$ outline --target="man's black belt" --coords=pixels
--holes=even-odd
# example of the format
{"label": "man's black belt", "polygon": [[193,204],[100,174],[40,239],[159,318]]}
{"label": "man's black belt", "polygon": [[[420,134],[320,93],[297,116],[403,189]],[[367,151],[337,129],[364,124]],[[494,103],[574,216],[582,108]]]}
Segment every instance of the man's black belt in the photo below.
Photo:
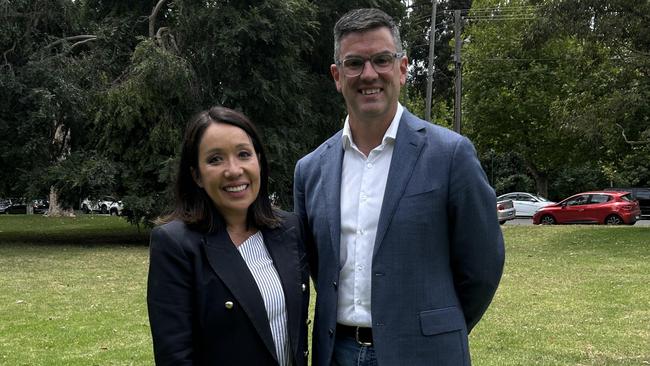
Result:
{"label": "man's black belt", "polygon": [[338,335],[353,338],[361,345],[366,346],[372,346],[373,342],[372,337],[372,328],[366,327],[349,326],[340,324],[337,324],[336,331]]}

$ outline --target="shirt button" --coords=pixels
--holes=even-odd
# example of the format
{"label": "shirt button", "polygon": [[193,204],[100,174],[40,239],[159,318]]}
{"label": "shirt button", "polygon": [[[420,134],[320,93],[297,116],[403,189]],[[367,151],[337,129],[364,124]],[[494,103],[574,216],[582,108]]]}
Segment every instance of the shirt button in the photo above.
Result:
{"label": "shirt button", "polygon": [[356,303],[359,305],[361,305],[362,301],[361,303],[361,300],[357,300]]}
{"label": "shirt button", "polygon": [[373,164],[372,163],[368,163],[366,164],[367,168],[371,169],[373,166]]}

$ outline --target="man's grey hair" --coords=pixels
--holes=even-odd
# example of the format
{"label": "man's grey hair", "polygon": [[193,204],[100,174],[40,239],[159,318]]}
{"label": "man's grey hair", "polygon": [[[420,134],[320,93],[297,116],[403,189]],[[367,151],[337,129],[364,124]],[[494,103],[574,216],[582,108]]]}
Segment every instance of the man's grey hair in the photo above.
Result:
{"label": "man's grey hair", "polygon": [[402,46],[398,27],[392,17],[381,10],[373,8],[363,8],[352,10],[342,16],[337,22],[334,27],[334,61],[337,62],[340,55],[340,43],[342,38],[350,33],[363,32],[383,27],[389,28],[395,45],[397,53],[402,52]]}

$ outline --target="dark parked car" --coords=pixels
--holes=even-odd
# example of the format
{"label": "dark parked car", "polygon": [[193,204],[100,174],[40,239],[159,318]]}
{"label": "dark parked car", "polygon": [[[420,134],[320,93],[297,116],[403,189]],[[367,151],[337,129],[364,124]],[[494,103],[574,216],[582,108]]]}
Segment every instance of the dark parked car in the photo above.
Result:
{"label": "dark parked car", "polygon": [[32,205],[34,214],[46,214],[49,209],[49,201],[44,199],[38,199],[33,201]]}
{"label": "dark parked car", "polygon": [[640,206],[642,216],[650,219],[650,188],[608,188],[604,191],[619,191],[630,192],[632,198],[638,201]]}
{"label": "dark parked car", "polygon": [[7,199],[0,199],[0,214],[5,214],[7,209],[7,208],[11,206],[11,200]]}
{"label": "dark parked car", "polygon": [[617,225],[624,224],[633,225],[640,217],[641,213],[638,202],[632,199],[631,194],[627,192],[603,191],[596,191],[592,192],[586,192],[574,195],[558,203],[541,208],[533,215],[533,224],[561,224],[582,223],[605,224]]}
{"label": "dark parked car", "polygon": [[27,205],[24,200],[16,199],[5,199],[0,201],[0,214],[27,214]]}

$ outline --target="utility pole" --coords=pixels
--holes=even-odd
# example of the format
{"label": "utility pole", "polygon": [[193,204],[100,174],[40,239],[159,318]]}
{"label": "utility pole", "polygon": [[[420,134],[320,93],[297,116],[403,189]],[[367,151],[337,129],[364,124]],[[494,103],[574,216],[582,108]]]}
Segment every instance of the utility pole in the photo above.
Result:
{"label": "utility pole", "polygon": [[437,0],[432,0],[432,7],[430,37],[430,43],[428,63],[427,85],[426,94],[426,99],[425,120],[431,121],[432,92],[432,88],[434,67],[434,60],[435,38],[436,14]]}
{"label": "utility pole", "polygon": [[461,58],[460,54],[461,44],[461,32],[460,28],[461,15],[460,10],[454,10],[454,16],[455,20],[454,24],[455,46],[455,54],[454,58],[455,64],[455,88],[454,111],[454,131],[461,134],[461,93],[462,87],[461,64]]}

